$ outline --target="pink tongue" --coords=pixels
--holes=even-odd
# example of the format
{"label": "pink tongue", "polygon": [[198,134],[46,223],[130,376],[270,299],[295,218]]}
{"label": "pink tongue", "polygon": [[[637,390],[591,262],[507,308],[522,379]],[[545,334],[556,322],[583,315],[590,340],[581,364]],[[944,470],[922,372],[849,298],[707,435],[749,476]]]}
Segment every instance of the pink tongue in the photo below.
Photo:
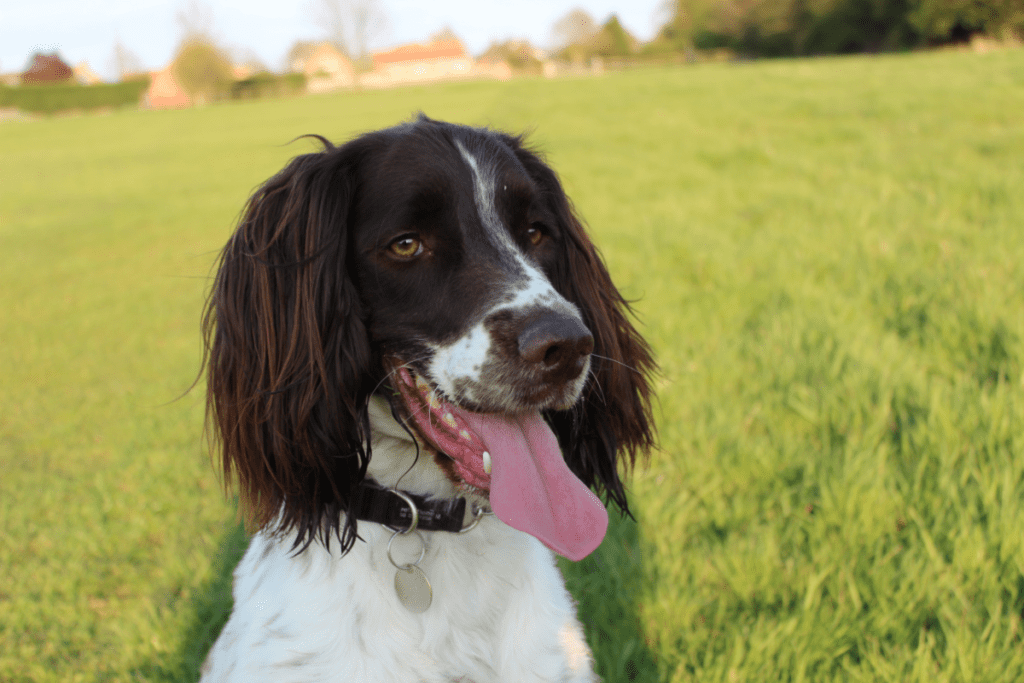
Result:
{"label": "pink tongue", "polygon": [[506,524],[536,537],[555,552],[573,561],[584,558],[599,546],[607,530],[608,515],[600,500],[572,473],[564,461],[556,437],[539,413],[511,416],[486,415],[460,411],[460,416],[467,421],[486,446],[492,461],[490,500],[493,511]]}

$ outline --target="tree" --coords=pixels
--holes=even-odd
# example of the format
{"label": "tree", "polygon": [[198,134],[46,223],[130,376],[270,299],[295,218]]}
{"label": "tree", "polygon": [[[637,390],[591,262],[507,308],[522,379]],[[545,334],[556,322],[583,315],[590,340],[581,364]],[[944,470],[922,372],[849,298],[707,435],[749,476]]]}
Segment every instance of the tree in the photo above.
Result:
{"label": "tree", "polygon": [[461,40],[451,27],[447,25],[429,36],[429,42],[457,41],[461,42]]}
{"label": "tree", "polygon": [[917,0],[910,3],[909,20],[927,42],[944,42],[950,40],[963,40],[975,33],[986,33],[997,38],[1008,32],[1017,33],[1019,37],[1024,37],[1024,2],[1018,0]]}
{"label": "tree", "polygon": [[635,53],[640,42],[622,26],[616,14],[612,14],[601,28],[588,42],[591,53],[607,57],[625,57]]}
{"label": "tree", "polygon": [[676,0],[673,18],[662,30],[661,35],[675,44],[678,49],[698,48],[703,49],[728,48],[745,55],[774,56],[852,52],[895,48],[907,44],[910,39],[902,12],[907,0]]}
{"label": "tree", "polygon": [[73,69],[61,58],[57,52],[47,54],[35,53],[31,58],[27,70],[20,75],[22,84],[35,83],[49,83],[70,81],[73,77]]}
{"label": "tree", "polygon": [[505,61],[515,72],[539,74],[542,68],[542,63],[537,56],[537,50],[526,40],[511,39],[501,42],[492,42],[480,59],[495,62]]}
{"label": "tree", "polygon": [[710,18],[718,3],[714,0],[667,0],[661,11],[668,16],[656,40],[666,43],[680,51],[693,50],[696,34],[707,26]]}
{"label": "tree", "polygon": [[387,16],[378,4],[377,0],[313,0],[312,11],[314,19],[327,34],[328,39],[341,51],[355,61],[363,59],[367,56],[369,43],[384,31],[387,25]]}
{"label": "tree", "polygon": [[259,56],[253,49],[245,47],[233,49],[230,54],[231,61],[234,66],[241,67],[247,75],[251,75],[269,72],[269,69]]}
{"label": "tree", "polygon": [[109,62],[109,67],[113,72],[118,81],[124,81],[143,72],[143,67],[139,56],[124,45],[120,38],[117,38],[114,43],[112,55]]}
{"label": "tree", "polygon": [[683,51],[691,46],[704,49],[725,47],[747,55],[768,56],[847,53],[911,48],[924,44],[938,44],[968,40],[974,34],[986,34],[998,37],[1015,33],[1024,38],[1024,0],[673,0],[671,17],[662,28],[656,41]]}
{"label": "tree", "polygon": [[302,65],[317,46],[316,42],[298,40],[294,43],[287,53],[285,59],[285,72],[298,72],[302,71]]}
{"label": "tree", "polygon": [[583,44],[597,32],[597,25],[592,16],[583,9],[577,7],[572,10],[555,22],[552,31],[555,41],[555,48],[563,50]]}
{"label": "tree", "polygon": [[172,70],[179,83],[189,94],[195,103],[200,104],[227,96],[233,79],[231,63],[225,51],[218,46],[214,36],[212,8],[198,0],[193,0],[177,12],[177,19],[182,35],[179,47],[172,62]]}
{"label": "tree", "polygon": [[176,15],[176,19],[182,34],[181,42],[198,41],[202,42],[215,43],[213,28],[214,21],[212,8],[199,0],[191,0],[188,4],[179,9]]}
{"label": "tree", "polygon": [[635,54],[640,42],[626,30],[614,12],[600,27],[584,10],[576,8],[557,21],[552,31],[556,38],[559,57],[580,63],[594,56],[611,57],[621,57]]}
{"label": "tree", "polygon": [[172,66],[175,75],[181,85],[198,104],[222,98],[228,94],[233,77],[231,64],[225,52],[210,42],[197,38],[183,42],[175,56]]}

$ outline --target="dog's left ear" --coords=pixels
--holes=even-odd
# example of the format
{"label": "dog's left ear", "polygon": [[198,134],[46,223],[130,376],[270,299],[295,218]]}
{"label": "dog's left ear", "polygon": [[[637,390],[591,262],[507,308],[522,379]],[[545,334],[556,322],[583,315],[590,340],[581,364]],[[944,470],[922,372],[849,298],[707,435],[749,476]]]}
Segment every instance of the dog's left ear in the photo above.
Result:
{"label": "dog's left ear", "polygon": [[237,480],[240,507],[251,530],[294,534],[297,551],[318,539],[329,549],[331,535],[337,535],[344,553],[356,542],[356,516],[346,514],[357,502],[370,457],[368,400],[375,384],[370,346],[358,294],[349,265],[350,208],[354,195],[357,161],[368,143],[364,138],[338,148],[321,138],[324,150],[299,156],[252,194],[239,225],[223,250],[204,318],[207,372],[207,424],[228,485]]}
{"label": "dog's left ear", "polygon": [[542,199],[556,216],[565,254],[549,275],[556,290],[580,309],[584,321],[594,337],[594,349],[591,361],[591,378],[586,385],[581,403],[570,410],[548,412],[547,417],[560,442],[568,465],[584,483],[602,492],[625,512],[629,509],[617,464],[617,452],[632,466],[637,456],[654,447],[655,429],[651,411],[651,377],[656,371],[656,365],[648,345],[630,322],[631,308],[614,285],[599,253],[587,235],[555,173],[537,153],[523,146],[522,139],[509,137],[507,141],[543,195]]}

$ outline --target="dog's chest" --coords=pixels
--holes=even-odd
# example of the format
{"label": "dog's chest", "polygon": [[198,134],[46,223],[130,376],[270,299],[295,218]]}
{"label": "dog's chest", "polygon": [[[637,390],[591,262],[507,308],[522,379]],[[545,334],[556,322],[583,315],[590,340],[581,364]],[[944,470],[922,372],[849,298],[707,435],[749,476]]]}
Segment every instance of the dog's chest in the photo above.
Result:
{"label": "dog's chest", "polygon": [[[376,524],[360,525],[360,540],[344,558],[315,544],[297,556],[290,556],[288,542],[257,535],[236,572],[234,613],[209,658],[210,669],[229,669],[235,672],[223,678],[211,675],[203,680],[239,680],[240,671],[251,667],[257,681],[272,671],[303,671],[304,676],[325,680],[465,682],[572,680],[589,680],[589,657],[572,606],[550,551],[535,539],[488,517],[468,534],[424,533],[428,546],[419,565],[432,585],[434,599],[426,611],[416,614],[403,607],[394,590],[395,565],[387,558],[387,544],[393,532]],[[394,560],[408,560],[397,548]],[[576,668],[584,678],[569,677]]]}

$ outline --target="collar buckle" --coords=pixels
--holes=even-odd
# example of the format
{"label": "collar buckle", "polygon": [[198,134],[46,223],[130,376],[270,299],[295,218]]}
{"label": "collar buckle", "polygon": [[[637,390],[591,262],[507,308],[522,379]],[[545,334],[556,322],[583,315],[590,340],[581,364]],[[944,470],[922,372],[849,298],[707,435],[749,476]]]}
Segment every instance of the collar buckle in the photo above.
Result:
{"label": "collar buckle", "polygon": [[[434,499],[405,491],[382,488],[373,483],[365,482],[361,485],[359,498],[351,513],[359,520],[377,523],[408,533],[415,530],[459,532],[463,527],[467,501],[462,497],[451,499]],[[476,518],[471,526],[475,526]]]}

